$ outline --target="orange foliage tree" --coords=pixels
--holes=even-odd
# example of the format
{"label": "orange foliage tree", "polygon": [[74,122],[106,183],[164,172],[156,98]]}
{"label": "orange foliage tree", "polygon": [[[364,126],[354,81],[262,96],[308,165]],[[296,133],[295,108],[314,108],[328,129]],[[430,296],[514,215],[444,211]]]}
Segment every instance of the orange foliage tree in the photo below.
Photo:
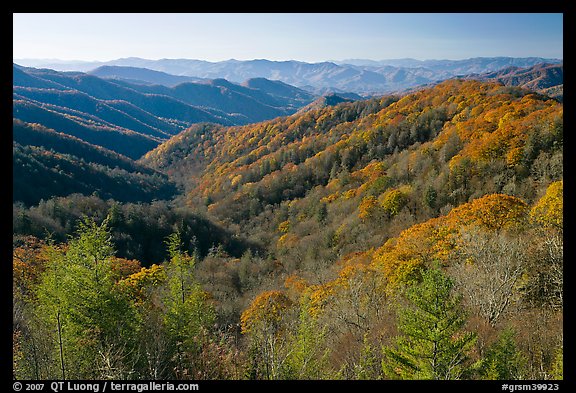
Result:
{"label": "orange foliage tree", "polygon": [[292,305],[292,301],[282,291],[266,291],[255,298],[247,309],[241,314],[241,327],[243,333],[251,333],[264,326],[266,330],[270,330],[275,334],[279,332],[282,328],[282,322],[285,311]]}
{"label": "orange foliage tree", "polygon": [[405,230],[396,238],[389,239],[383,246],[375,251],[373,263],[383,269],[390,282],[394,284],[419,281],[421,270],[435,262],[439,262],[445,265],[449,263],[451,254],[458,246],[460,230],[468,226],[477,226],[484,229],[497,232],[506,229],[514,230],[520,228],[527,223],[528,205],[519,198],[502,194],[490,194],[462,205],[452,210],[445,216],[431,219],[423,223],[415,225]]}

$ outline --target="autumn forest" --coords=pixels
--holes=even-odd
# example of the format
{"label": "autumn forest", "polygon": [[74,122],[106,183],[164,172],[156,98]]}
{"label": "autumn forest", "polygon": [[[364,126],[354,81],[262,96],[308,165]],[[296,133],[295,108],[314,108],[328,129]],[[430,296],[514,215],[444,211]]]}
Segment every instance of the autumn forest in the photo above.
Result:
{"label": "autumn forest", "polygon": [[[299,92],[299,111],[285,105],[266,120],[235,122],[206,109],[194,122],[168,114],[176,98],[129,90],[145,110],[137,110],[109,94],[112,82],[88,76],[38,72],[17,76],[25,82],[15,92],[13,137],[13,375],[17,379],[101,379],[392,380],[563,380],[563,100],[531,89],[489,81],[455,78],[409,91],[303,107],[313,99]],[[115,89],[128,97],[126,86],[116,81]],[[64,110],[73,93],[78,107]],[[162,96],[163,113],[152,112]],[[141,128],[127,132],[132,123]],[[51,104],[39,104],[48,96]]]}

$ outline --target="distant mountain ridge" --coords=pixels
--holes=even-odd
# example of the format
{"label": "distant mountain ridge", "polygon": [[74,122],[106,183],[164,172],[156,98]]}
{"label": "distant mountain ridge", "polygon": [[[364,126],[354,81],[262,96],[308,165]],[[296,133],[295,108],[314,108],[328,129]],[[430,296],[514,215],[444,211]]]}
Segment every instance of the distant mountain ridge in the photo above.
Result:
{"label": "distant mountain ridge", "polygon": [[475,79],[483,81],[496,81],[508,86],[518,86],[526,88],[549,95],[555,98],[562,99],[563,95],[563,63],[557,64],[552,64],[542,63],[526,68],[522,68],[513,66],[498,71],[479,74],[468,75],[466,79]]}
{"label": "distant mountain ridge", "polygon": [[320,109],[331,106],[334,106],[344,102],[352,102],[353,100],[346,98],[336,94],[329,94],[320,97],[311,103],[304,107],[299,110],[298,113],[302,113],[311,110],[315,110]]}
{"label": "distant mountain ridge", "polygon": [[[61,72],[48,69],[27,68],[13,65],[13,109],[14,117],[26,122],[40,124],[135,159],[152,149],[160,143],[194,123],[207,122],[228,125],[238,125],[257,122],[291,114],[314,100],[316,96],[282,82],[261,79],[245,81],[242,85],[219,79],[192,82],[193,78],[183,78],[143,69],[116,67],[113,72],[128,77],[127,79],[107,79],[80,72]],[[140,77],[173,82],[177,80],[188,80],[170,87],[148,81],[139,83],[127,82]]]}
{"label": "distant mountain ridge", "polygon": [[163,72],[140,67],[118,66],[109,66],[107,65],[99,67],[88,72],[88,74],[103,78],[125,80],[125,81],[137,84],[158,84],[172,87],[185,82],[196,82],[204,80],[200,78],[174,75]]}
{"label": "distant mountain ridge", "polygon": [[293,60],[283,61],[273,61],[264,59],[246,60],[230,60],[215,62],[190,59],[168,59],[152,60],[137,58],[126,58],[103,62],[46,62],[30,60],[14,60],[20,64],[47,67],[60,70],[90,71],[102,66],[118,66],[139,67],[174,75],[207,79],[223,78],[231,82],[240,83],[248,79],[260,77],[279,81],[320,94],[332,91],[344,91],[367,95],[374,94],[381,94],[413,87],[417,85],[448,79],[454,76],[497,71],[510,66],[523,67],[530,67],[540,63],[561,63],[562,59],[550,59],[535,57],[518,58],[510,57],[478,57],[461,60],[432,60],[398,59],[376,61],[357,59],[342,61],[311,63]]}
{"label": "distant mountain ridge", "polygon": [[146,153],[193,124],[241,125],[270,119],[291,114],[314,100],[315,96],[305,91],[278,81],[269,81],[263,78],[246,80],[242,85],[222,79],[204,80],[188,77],[181,77],[135,67],[117,67],[100,69],[98,73],[110,76],[106,78],[80,72],[64,72],[47,69],[28,68],[13,64],[13,172],[14,182],[13,201],[32,205],[56,196],[66,196],[73,193],[89,195],[95,192],[101,197],[123,202],[150,202],[156,199],[171,199],[178,191],[167,176],[134,161]]}

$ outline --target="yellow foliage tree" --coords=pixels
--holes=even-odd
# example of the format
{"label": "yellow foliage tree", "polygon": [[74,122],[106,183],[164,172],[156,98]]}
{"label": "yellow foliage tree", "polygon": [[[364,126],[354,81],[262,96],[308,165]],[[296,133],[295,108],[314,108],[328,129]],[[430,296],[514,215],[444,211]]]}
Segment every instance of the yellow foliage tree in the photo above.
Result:
{"label": "yellow foliage tree", "polygon": [[533,223],[541,225],[547,228],[554,228],[562,230],[563,226],[563,180],[554,182],[549,185],[544,196],[534,205],[530,212],[530,217]]}
{"label": "yellow foliage tree", "polygon": [[396,238],[389,239],[383,246],[376,250],[372,264],[383,270],[390,283],[390,287],[395,287],[397,284],[418,281],[421,269],[429,262],[434,259],[433,249],[435,241],[441,241],[434,236],[434,231],[438,224],[438,219],[431,219],[430,221],[415,225],[405,230]]}
{"label": "yellow foliage tree", "polygon": [[147,290],[153,287],[157,287],[166,281],[166,273],[162,265],[153,264],[149,268],[143,267],[137,272],[132,274],[118,282],[118,286],[132,297],[136,305],[143,304],[147,296]]}
{"label": "yellow foliage tree", "polygon": [[278,231],[282,233],[286,233],[290,231],[290,222],[291,221],[287,220],[282,222],[278,225]]}
{"label": "yellow foliage tree", "polygon": [[283,291],[271,290],[262,293],[255,298],[250,305],[241,315],[241,331],[249,337],[251,345],[251,352],[257,356],[260,360],[253,358],[254,367],[258,369],[263,367],[256,365],[262,362],[264,367],[259,371],[265,379],[279,379],[282,373],[282,365],[285,361],[289,353],[288,344],[288,323],[292,311],[298,307],[293,307],[293,303]]}
{"label": "yellow foliage tree", "polygon": [[402,190],[398,189],[393,189],[387,191],[382,195],[380,203],[381,207],[388,216],[392,217],[398,214],[408,201],[408,197]]}

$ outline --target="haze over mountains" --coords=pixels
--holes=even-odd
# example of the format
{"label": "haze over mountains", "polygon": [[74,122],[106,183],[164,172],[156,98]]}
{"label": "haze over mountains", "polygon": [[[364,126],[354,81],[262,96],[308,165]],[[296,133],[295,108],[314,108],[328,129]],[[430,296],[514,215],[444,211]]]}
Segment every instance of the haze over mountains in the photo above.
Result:
{"label": "haze over mountains", "polygon": [[278,81],[248,80],[242,85],[231,83],[222,79],[204,81],[200,83],[186,82],[173,87],[129,83],[124,80],[105,79],[79,72],[61,72],[45,69],[23,68],[15,65],[13,71],[14,117],[27,122],[40,123],[50,128],[60,130],[89,142],[115,151],[132,158],[137,158],[171,136],[194,123],[209,122],[227,125],[247,124],[293,113],[303,106],[313,101],[316,96]]}
{"label": "haze over mountains", "polygon": [[[20,178],[35,179],[33,188],[29,181],[18,185],[14,198],[28,204],[38,202],[40,198],[76,192],[87,194],[92,190],[121,201],[149,200],[170,197],[176,193],[174,186],[161,172],[151,171],[134,161],[194,124],[211,123],[224,127],[250,124],[365,99],[357,93],[368,94],[362,86],[378,86],[378,80],[389,89],[400,86],[412,86],[399,91],[402,95],[440,82],[416,83],[426,79],[424,73],[452,78],[452,73],[478,69],[483,72],[464,75],[460,78],[499,82],[507,86],[520,86],[561,100],[563,89],[563,63],[538,63],[528,67],[518,66],[536,62],[537,58],[520,59],[508,58],[478,58],[465,61],[421,61],[406,59],[377,62],[351,59],[352,64],[281,62],[263,60],[211,63],[192,60],[148,61],[141,59],[125,59],[121,61],[201,76],[179,75],[136,66],[102,65],[87,72],[29,68],[14,64],[13,73],[14,161],[15,172]],[[262,77],[283,78],[308,85],[299,88],[282,81]],[[383,70],[394,71],[385,78]],[[242,82],[229,81],[247,76]],[[345,92],[333,85],[351,89]],[[210,79],[217,75],[225,75],[229,80],[221,77]],[[382,78],[395,81],[382,83]]]}
{"label": "haze over mountains", "polygon": [[319,94],[327,92],[353,92],[359,94],[379,94],[401,90],[419,85],[447,79],[459,75],[497,71],[510,66],[528,67],[541,63],[560,63],[561,59],[497,57],[482,57],[459,60],[428,60],[402,59],[375,61],[371,60],[349,60],[340,62],[329,62],[309,63],[291,60],[287,61],[274,61],[259,59],[242,61],[233,59],[225,61],[216,62],[188,59],[169,59],[151,60],[131,57],[104,62],[88,62],[22,59],[13,60],[18,64],[26,66],[50,68],[55,70],[88,72],[102,66],[119,66],[145,68],[177,76],[210,79],[222,78],[232,82],[241,83],[248,79],[259,77],[280,81]]}
{"label": "haze over mountains", "polygon": [[88,72],[89,74],[104,78],[107,78],[121,80],[136,84],[146,84],[144,85],[157,84],[172,87],[185,82],[197,82],[205,79],[199,78],[174,75],[159,71],[152,70],[147,68],[124,66],[101,66]]}
{"label": "haze over mountains", "polygon": [[[202,122],[229,125],[247,124],[290,114],[312,101],[316,96],[281,82],[261,79],[247,80],[242,86],[222,79],[191,82],[194,78],[184,78],[188,81],[172,87],[155,84],[130,83],[123,79],[105,79],[79,72],[60,72],[48,69],[25,68],[13,65],[13,146],[14,200],[30,205],[51,197],[80,193],[87,195],[97,192],[101,196],[123,202],[150,201],[154,199],[171,199],[177,191],[174,185],[165,175],[133,161],[192,124]],[[127,69],[129,81],[134,74],[158,77],[162,73],[146,70]],[[163,73],[164,81],[178,79]]]}

